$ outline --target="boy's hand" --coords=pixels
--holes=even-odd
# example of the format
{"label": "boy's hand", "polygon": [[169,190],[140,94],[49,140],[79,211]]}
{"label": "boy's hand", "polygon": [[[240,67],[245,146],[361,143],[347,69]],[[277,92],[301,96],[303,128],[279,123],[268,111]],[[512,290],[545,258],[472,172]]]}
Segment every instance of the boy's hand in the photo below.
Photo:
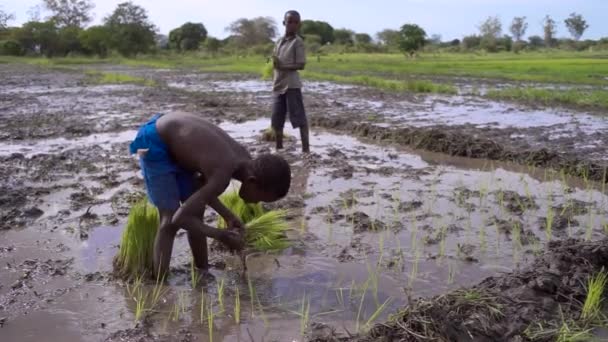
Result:
{"label": "boy's hand", "polygon": [[243,224],[238,218],[234,217],[227,221],[227,227],[229,231],[235,231],[244,236],[244,232],[245,228]]}
{"label": "boy's hand", "polygon": [[239,251],[243,250],[245,246],[245,242],[242,236],[238,233],[233,231],[227,230],[222,230],[218,239],[221,242],[228,247],[231,251]]}

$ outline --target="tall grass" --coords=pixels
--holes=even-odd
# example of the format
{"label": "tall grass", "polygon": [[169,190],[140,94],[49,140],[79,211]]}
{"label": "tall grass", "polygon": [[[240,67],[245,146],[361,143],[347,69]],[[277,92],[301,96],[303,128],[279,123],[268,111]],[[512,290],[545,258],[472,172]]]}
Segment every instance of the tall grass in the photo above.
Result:
{"label": "tall grass", "polygon": [[127,224],[123,232],[119,252],[115,257],[113,262],[115,273],[122,278],[135,278],[147,274],[149,275],[154,274],[153,255],[154,243],[159,223],[159,217],[158,210],[152,205],[148,203],[147,199],[143,199],[133,205],[128,216]]}

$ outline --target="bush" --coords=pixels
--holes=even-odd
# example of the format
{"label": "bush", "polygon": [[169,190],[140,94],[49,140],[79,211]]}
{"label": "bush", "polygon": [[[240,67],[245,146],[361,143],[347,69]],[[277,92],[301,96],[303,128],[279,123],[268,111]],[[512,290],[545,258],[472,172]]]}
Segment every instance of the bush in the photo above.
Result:
{"label": "bush", "polygon": [[5,41],[0,41],[0,55],[2,55],[19,56],[23,54],[23,49],[21,45],[17,41],[13,40],[3,40]]}

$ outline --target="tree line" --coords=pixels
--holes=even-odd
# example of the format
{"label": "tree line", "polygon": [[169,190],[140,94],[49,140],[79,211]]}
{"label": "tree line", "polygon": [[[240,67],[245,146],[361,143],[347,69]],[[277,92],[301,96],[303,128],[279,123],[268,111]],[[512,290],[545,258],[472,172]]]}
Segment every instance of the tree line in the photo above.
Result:
{"label": "tree line", "polygon": [[[92,20],[92,11],[94,7],[92,0],[42,0],[42,7],[51,14],[42,21],[36,7],[30,14],[30,20],[19,27],[12,27],[8,24],[15,19],[14,15],[0,9],[0,55],[43,55],[49,57],[77,54],[105,57],[113,51],[127,57],[161,50],[188,51],[204,50],[212,54],[221,53],[237,53],[270,54],[273,48],[273,42],[279,33],[276,22],[271,17],[243,18],[234,21],[225,29],[231,34],[225,39],[210,37],[203,23],[188,22],[170,31],[168,36],[161,35],[149,18],[146,9],[129,1],[118,4],[114,11],[103,18],[101,25],[86,27]],[[376,34],[374,38],[366,33],[360,33],[344,28],[335,28],[325,21],[303,20],[300,32],[310,53],[319,54],[326,52],[401,52],[411,57],[422,49],[429,50],[466,51],[483,50],[488,52],[533,50],[543,48],[562,48],[582,50],[595,46],[608,47],[608,39],[580,41],[589,25],[581,15],[573,13],[563,21],[572,38],[556,38],[557,22],[549,16],[545,17],[542,23],[543,36],[533,36],[524,39],[529,26],[526,17],[514,17],[508,28],[510,35],[504,34],[502,23],[498,17],[489,17],[477,26],[480,33],[445,42],[437,35],[428,36],[425,30],[416,24],[405,24],[399,29],[386,29]]]}

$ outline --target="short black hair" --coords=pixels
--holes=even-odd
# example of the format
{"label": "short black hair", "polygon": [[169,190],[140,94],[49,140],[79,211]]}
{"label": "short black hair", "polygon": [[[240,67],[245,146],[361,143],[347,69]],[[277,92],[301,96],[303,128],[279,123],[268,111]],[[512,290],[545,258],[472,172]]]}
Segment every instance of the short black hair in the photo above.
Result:
{"label": "short black hair", "polygon": [[284,18],[285,18],[289,15],[297,16],[298,18],[302,18],[301,17],[298,11],[294,10],[290,10],[285,13]]}
{"label": "short black hair", "polygon": [[291,170],[287,161],[280,156],[271,154],[264,154],[260,155],[252,161],[252,169],[258,186],[262,189],[273,193],[280,198],[286,196],[289,190],[291,182]]}

